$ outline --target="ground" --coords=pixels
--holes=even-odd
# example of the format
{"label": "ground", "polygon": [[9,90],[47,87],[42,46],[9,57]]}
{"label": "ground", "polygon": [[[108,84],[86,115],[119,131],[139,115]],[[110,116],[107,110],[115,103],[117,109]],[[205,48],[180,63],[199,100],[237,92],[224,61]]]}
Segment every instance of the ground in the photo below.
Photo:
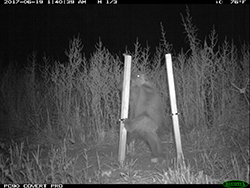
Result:
{"label": "ground", "polygon": [[[151,155],[149,150],[147,146],[142,141],[138,140],[135,145],[135,152],[132,154],[127,154],[123,167],[118,161],[118,142],[115,146],[108,144],[97,145],[90,148],[85,148],[86,154],[78,149],[73,149],[68,151],[68,155],[70,158],[78,156],[75,163],[76,170],[80,172],[86,166],[86,156],[88,156],[88,165],[89,167],[87,171],[88,173],[88,177],[94,177],[98,175],[95,173],[100,173],[100,177],[108,181],[107,183],[127,182],[129,181],[140,183],[153,182],[154,176],[151,176],[152,180],[148,179],[150,174],[154,174],[154,172],[163,172],[164,168],[174,159],[175,153],[173,144],[169,144],[163,143],[164,148],[164,152],[166,155],[166,159],[160,159],[158,163],[151,163]],[[145,177],[145,180],[142,178]]]}
{"label": "ground", "polygon": [[[27,179],[32,183],[40,181],[64,183],[154,183],[197,183],[198,175],[202,181],[208,177],[216,178],[210,181],[210,183],[218,183],[217,177],[221,178],[220,183],[223,183],[225,179],[232,179],[232,174],[237,173],[231,170],[236,168],[243,169],[237,171],[238,175],[245,177],[245,172],[244,170],[246,155],[242,150],[239,154],[239,148],[235,147],[232,148],[223,146],[218,140],[211,140],[214,134],[208,135],[202,139],[203,143],[194,143],[195,136],[189,137],[182,136],[182,146],[185,162],[190,168],[186,171],[176,172],[174,167],[176,166],[176,154],[175,145],[169,133],[162,140],[165,155],[165,159],[161,159],[156,163],[151,163],[151,154],[147,145],[141,140],[136,140],[134,153],[125,154],[126,159],[122,165],[118,160],[118,137],[114,140],[106,140],[97,144],[91,142],[87,144],[71,143],[64,139],[64,142],[46,142],[44,137],[33,136],[33,139],[23,138],[16,138],[16,142],[6,139],[0,141],[0,182],[17,182],[23,179],[23,173],[29,175],[30,169],[34,170],[35,174],[34,179]],[[42,174],[44,177],[41,178],[41,169],[35,170],[36,164],[42,164],[44,170]],[[177,177],[184,177],[180,182]],[[7,177],[15,177],[15,181]],[[50,180],[54,173],[55,179]],[[210,145],[213,141],[217,145]],[[5,138],[2,133],[0,138]],[[44,143],[40,142],[43,138]],[[19,143],[23,142],[23,146]],[[245,180],[243,177],[239,179]],[[207,183],[207,179],[206,181],[201,183]]]}

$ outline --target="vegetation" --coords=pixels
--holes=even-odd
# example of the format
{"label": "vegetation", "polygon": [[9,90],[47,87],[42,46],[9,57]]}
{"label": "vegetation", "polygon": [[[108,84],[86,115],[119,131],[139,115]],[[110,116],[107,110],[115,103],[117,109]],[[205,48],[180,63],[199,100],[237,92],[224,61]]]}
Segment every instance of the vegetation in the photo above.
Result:
{"label": "vegetation", "polygon": [[[96,50],[87,61],[82,51],[83,46],[79,37],[74,38],[70,43],[69,48],[65,53],[68,57],[68,62],[53,62],[45,56],[42,62],[37,62],[35,52],[30,56],[26,68],[19,70],[15,64],[10,64],[2,76],[1,81],[0,104],[1,137],[0,146],[0,183],[168,183],[222,183],[227,180],[237,179],[249,182],[249,45],[243,44],[240,50],[232,43],[225,40],[223,44],[217,44],[217,35],[214,28],[207,39],[202,42],[197,37],[197,29],[192,23],[191,17],[187,10],[187,16],[182,18],[183,23],[190,47],[187,53],[182,52],[173,57],[174,74],[182,139],[186,165],[177,165],[172,160],[166,161],[161,169],[156,166],[154,170],[147,170],[136,168],[139,160],[126,160],[125,165],[120,165],[117,160],[120,110],[120,94],[117,88],[123,74],[123,60],[117,56],[113,56],[103,45],[101,41],[96,45]],[[167,79],[164,55],[171,52],[171,47],[166,40],[163,26],[161,25],[163,40],[157,48],[155,54],[151,56],[149,47],[143,48],[136,41],[134,52],[125,52],[132,55],[132,72],[143,71],[157,86],[164,102],[167,119],[166,138],[171,128],[170,104],[168,92]],[[111,155],[101,151],[107,151],[106,146],[110,148]]]}

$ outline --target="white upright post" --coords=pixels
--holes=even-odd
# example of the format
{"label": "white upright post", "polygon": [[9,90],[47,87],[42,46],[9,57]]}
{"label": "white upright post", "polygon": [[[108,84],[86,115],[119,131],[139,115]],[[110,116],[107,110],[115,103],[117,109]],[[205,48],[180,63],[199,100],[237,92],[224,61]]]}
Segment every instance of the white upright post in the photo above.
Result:
{"label": "white upright post", "polygon": [[[125,59],[124,73],[123,82],[122,98],[121,115],[121,119],[125,119],[128,118],[129,99],[130,90],[130,86],[131,68],[131,61],[132,57],[129,55],[124,55]],[[123,121],[121,121],[120,124],[120,133],[119,150],[118,159],[122,166],[125,159],[126,145],[127,130],[125,129]]]}
{"label": "white upright post", "polygon": [[183,162],[184,158],[183,151],[182,153],[181,139],[179,125],[178,114],[176,102],[176,95],[174,82],[173,71],[171,54],[166,54],[165,57],[166,61],[166,65],[168,78],[169,91],[171,106],[172,118],[174,131],[176,147],[177,155],[177,162]]}

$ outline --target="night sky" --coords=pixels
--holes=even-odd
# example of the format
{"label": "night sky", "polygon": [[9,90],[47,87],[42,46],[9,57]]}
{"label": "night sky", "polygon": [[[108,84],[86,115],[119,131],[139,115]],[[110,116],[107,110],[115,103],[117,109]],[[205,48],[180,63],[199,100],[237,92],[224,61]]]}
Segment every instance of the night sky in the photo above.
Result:
{"label": "night sky", "polygon": [[[153,5],[99,5],[88,4],[84,5],[0,5],[0,22],[1,26],[0,41],[0,48],[3,59],[16,59],[19,61],[26,61],[28,55],[34,50],[38,51],[39,55],[53,56],[54,60],[65,61],[67,60],[64,54],[65,49],[68,49],[70,39],[79,34],[84,46],[83,50],[88,58],[94,51],[95,45],[101,37],[104,46],[113,54],[124,52],[126,47],[129,51],[134,51],[134,44],[137,38],[144,48],[148,44],[151,48],[151,54],[155,52],[155,47],[159,44],[161,37],[160,21],[163,24],[168,42],[173,45],[173,49],[177,53],[183,48],[186,52],[188,49],[187,39],[182,25],[181,14],[186,16],[186,5],[182,4],[176,5],[167,4]],[[236,45],[245,42],[249,42],[249,5],[195,5],[188,5],[193,23],[198,29],[198,38],[204,41],[205,36],[210,34],[214,26],[219,38],[219,43],[223,42],[226,36],[230,42],[233,38]]]}

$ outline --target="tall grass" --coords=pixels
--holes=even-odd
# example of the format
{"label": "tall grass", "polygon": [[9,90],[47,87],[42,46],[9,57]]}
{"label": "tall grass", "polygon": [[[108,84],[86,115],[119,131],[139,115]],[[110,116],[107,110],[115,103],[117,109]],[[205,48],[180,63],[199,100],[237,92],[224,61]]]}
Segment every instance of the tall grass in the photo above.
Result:
{"label": "tall grass", "polygon": [[[2,128],[0,132],[2,138],[0,152],[0,183],[23,183],[106,183],[111,181],[103,180],[103,176],[109,178],[109,172],[102,170],[102,161],[98,160],[98,167],[94,177],[88,177],[89,163],[88,155],[85,149],[79,153],[84,157],[84,165],[81,172],[76,174],[75,164],[77,158],[68,158],[67,152],[76,148],[90,148],[95,145],[106,143],[112,146],[117,146],[118,138],[120,111],[120,94],[117,87],[121,81],[123,70],[123,60],[111,54],[103,45],[100,40],[96,45],[96,50],[88,60],[84,57],[82,44],[79,36],[70,41],[69,48],[65,53],[68,58],[68,62],[51,61],[48,57],[44,57],[42,62],[37,62],[35,52],[28,57],[28,63],[24,69],[19,69],[12,63],[5,71],[1,78],[1,106],[0,111]],[[225,40],[223,44],[217,44],[218,37],[214,28],[206,40],[200,41],[197,37],[197,29],[192,23],[192,19],[187,9],[187,16],[182,18],[183,24],[190,47],[187,53],[182,52],[173,57],[174,73],[180,122],[184,153],[189,160],[189,153],[195,153],[195,170],[184,166],[179,169],[172,170],[169,165],[164,172],[157,172],[151,183],[211,183],[222,182],[228,179],[241,179],[249,182],[249,45],[244,44],[239,51],[233,43]],[[134,52],[125,51],[132,56],[132,72],[144,72],[151,81],[155,83],[161,95],[165,110],[167,133],[172,125],[171,120],[164,54],[171,51],[171,46],[166,40],[164,29],[161,24],[162,40],[152,58],[149,46],[143,49],[137,40]],[[134,167],[135,161],[128,164],[126,173],[121,173],[122,182],[133,183],[139,176]],[[110,167],[112,172],[127,166],[123,167]],[[220,180],[208,179],[208,175]],[[146,181],[142,178],[140,182]]]}

